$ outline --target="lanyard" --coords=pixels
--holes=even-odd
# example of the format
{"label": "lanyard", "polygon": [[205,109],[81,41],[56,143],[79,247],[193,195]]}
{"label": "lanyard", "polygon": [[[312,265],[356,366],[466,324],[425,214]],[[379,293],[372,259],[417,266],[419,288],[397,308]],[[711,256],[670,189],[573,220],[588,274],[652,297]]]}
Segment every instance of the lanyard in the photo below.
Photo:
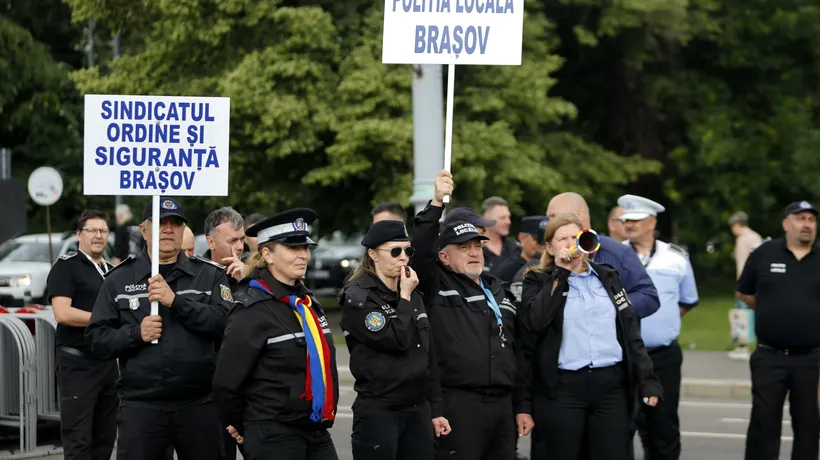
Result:
{"label": "lanyard", "polygon": [[83,251],[78,249],[83,255],[85,255],[92,264],[96,269],[103,279],[108,270],[108,268],[104,260],[105,259],[101,259],[103,262],[103,266],[105,267],[105,271],[96,263],[93,260],[90,256]]}
{"label": "lanyard", "polygon": [[494,313],[497,323],[499,330],[499,335],[501,342],[502,347],[506,346],[505,345],[506,339],[503,332],[503,326],[502,315],[499,307],[494,297],[490,291],[485,287],[482,280],[480,280],[480,286],[484,293],[490,307]]}

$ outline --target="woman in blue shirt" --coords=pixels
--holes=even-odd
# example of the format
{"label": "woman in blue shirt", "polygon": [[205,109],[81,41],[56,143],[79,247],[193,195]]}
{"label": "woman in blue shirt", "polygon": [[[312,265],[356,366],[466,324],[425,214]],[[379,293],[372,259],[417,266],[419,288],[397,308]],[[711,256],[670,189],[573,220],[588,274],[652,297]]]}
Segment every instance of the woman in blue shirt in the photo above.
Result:
{"label": "woman in blue shirt", "polygon": [[532,459],[569,460],[577,460],[584,451],[593,459],[624,460],[628,458],[631,425],[640,400],[653,407],[663,393],[640,336],[639,324],[614,268],[590,262],[585,254],[573,259],[570,249],[583,226],[575,214],[561,214],[550,220],[545,233],[545,250],[540,264],[526,274],[523,285],[520,325],[518,380],[516,392],[517,421],[520,434],[526,435],[535,425],[539,432],[533,441]]}

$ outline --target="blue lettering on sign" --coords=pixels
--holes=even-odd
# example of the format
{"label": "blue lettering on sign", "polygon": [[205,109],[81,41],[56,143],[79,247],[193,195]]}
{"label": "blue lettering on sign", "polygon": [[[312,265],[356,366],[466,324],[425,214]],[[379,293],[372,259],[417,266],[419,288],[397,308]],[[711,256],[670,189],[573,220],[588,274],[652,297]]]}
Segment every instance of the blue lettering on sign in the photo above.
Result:
{"label": "blue lettering on sign", "polygon": [[168,120],[185,122],[190,121],[216,121],[210,110],[210,103],[171,102],[167,105],[163,102],[123,101],[103,100],[101,106],[101,118],[105,120],[143,121],[163,121]]}
{"label": "blue lettering on sign", "polygon": [[122,170],[120,173],[120,189],[143,190],[160,190],[163,194],[167,189],[176,190],[184,189],[189,191],[192,187],[196,172],[192,171],[160,171]]}
{"label": "blue lettering on sign", "polygon": [[514,9],[513,0],[456,0],[456,13],[471,13],[475,12],[480,13],[514,14]]}
{"label": "blue lettering on sign", "polygon": [[481,55],[485,54],[490,32],[490,26],[469,26],[465,28],[456,25],[450,32],[449,26],[444,26],[440,31],[438,26],[432,25],[427,26],[417,25],[414,52],[418,54],[440,54],[445,53],[458,55],[463,51],[471,55],[477,52]]}

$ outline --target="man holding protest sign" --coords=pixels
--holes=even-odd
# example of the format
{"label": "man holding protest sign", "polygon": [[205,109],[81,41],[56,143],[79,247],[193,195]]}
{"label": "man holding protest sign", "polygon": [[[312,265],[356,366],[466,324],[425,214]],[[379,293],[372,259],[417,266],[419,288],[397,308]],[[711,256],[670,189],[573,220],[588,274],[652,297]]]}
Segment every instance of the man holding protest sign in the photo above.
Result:
{"label": "man holding protest sign", "polygon": [[[163,457],[169,445],[173,446],[181,460],[220,460],[221,427],[211,400],[211,381],[215,366],[213,343],[222,338],[232,298],[225,272],[216,265],[199,258],[188,258],[181,251],[182,235],[186,222],[181,205],[173,199],[163,199],[159,215],[161,232],[159,239],[159,275],[151,276],[152,222],[151,205],[146,208],[140,228],[148,250],[135,258],[130,257],[109,272],[103,283],[86,332],[92,353],[103,359],[119,358],[120,374],[119,389],[121,404],[118,422],[118,460],[153,460]],[[162,305],[157,315],[149,314],[153,300]]]}

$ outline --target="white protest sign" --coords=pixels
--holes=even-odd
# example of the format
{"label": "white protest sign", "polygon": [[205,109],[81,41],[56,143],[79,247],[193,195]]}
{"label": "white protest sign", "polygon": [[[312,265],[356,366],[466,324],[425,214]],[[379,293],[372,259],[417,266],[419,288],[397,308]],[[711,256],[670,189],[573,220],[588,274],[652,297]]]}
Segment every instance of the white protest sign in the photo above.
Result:
{"label": "white protest sign", "polygon": [[85,95],[84,176],[84,195],[121,195],[228,196],[228,187],[230,98],[114,95]]}
{"label": "white protest sign", "polygon": [[[382,60],[384,64],[448,64],[448,73],[444,157],[444,170],[451,171],[453,110],[455,64],[471,65],[521,65],[522,54],[524,0],[385,0]],[[444,202],[449,203],[449,196],[444,196]]]}
{"label": "white protest sign", "polygon": [[454,64],[477,65],[521,65],[524,6],[524,0],[385,0],[385,6],[382,62],[386,64]]}

